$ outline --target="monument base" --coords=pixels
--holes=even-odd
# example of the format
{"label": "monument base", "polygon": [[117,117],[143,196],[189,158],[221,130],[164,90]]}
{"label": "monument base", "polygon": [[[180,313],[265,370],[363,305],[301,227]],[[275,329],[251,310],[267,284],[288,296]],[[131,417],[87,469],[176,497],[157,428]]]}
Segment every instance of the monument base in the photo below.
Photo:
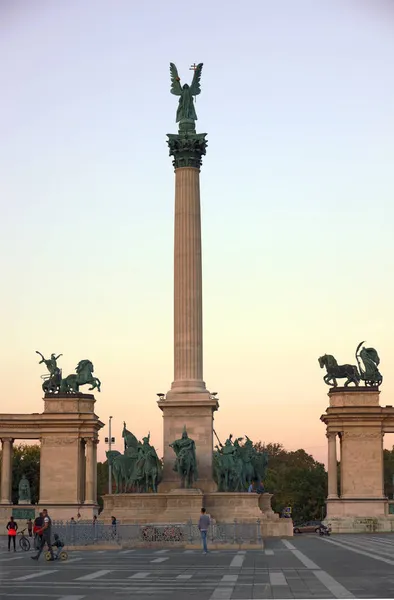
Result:
{"label": "monument base", "polygon": [[198,480],[195,484],[195,489],[200,489],[204,493],[216,491],[217,487],[212,478],[213,418],[214,413],[218,408],[218,400],[211,397],[208,391],[182,391],[175,388],[167,393],[166,399],[158,401],[158,405],[163,414],[163,438],[164,460],[163,478],[160,487],[160,493],[168,493],[179,485],[179,476],[173,469],[176,456],[170,445],[174,440],[181,438],[185,426],[188,436],[195,441],[198,472]]}
{"label": "monument base", "polygon": [[216,523],[230,523],[236,521],[240,523],[256,523],[260,521],[261,532],[264,537],[273,536],[293,536],[293,524],[291,519],[280,519],[278,514],[274,513],[271,507],[271,494],[254,494],[238,492],[231,493],[217,492],[204,494],[201,490],[193,489],[175,489],[168,493],[116,494],[103,496],[104,508],[100,516],[100,520],[109,523],[113,514],[120,524],[178,524],[190,521],[197,524],[202,506],[206,508],[207,512]]}
{"label": "monument base", "polygon": [[330,524],[332,531],[336,533],[371,532],[377,532],[394,531],[394,515],[388,515],[388,502],[386,498],[331,498],[326,500],[327,514],[325,523]]}
{"label": "monument base", "polygon": [[19,529],[23,529],[28,518],[34,520],[42,509],[46,508],[52,520],[57,521],[57,520],[68,521],[73,517],[77,522],[77,515],[79,514],[81,520],[92,520],[94,515],[98,515],[98,505],[59,504],[48,503],[48,504],[33,505],[19,504],[15,505],[9,504],[0,504],[0,524],[6,524],[12,514],[19,525]]}

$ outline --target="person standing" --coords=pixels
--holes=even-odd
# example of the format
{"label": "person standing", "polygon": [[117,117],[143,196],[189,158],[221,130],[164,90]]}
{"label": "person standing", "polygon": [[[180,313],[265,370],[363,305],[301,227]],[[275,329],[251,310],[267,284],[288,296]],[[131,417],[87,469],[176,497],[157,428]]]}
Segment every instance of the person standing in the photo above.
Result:
{"label": "person standing", "polygon": [[38,560],[46,543],[51,556],[50,560],[53,561],[54,557],[51,540],[51,530],[52,522],[47,510],[45,508],[42,512],[43,516],[42,539],[42,541],[37,555],[30,557],[34,560]]}
{"label": "person standing", "polygon": [[117,520],[115,516],[113,516],[111,517],[112,535],[114,537],[116,537],[117,529]]}
{"label": "person standing", "polygon": [[11,516],[9,521],[6,526],[6,528],[8,532],[8,551],[10,551],[11,543],[11,539],[13,542],[13,548],[15,553],[16,551],[16,542],[15,542],[18,526],[16,522],[14,520],[13,516]]}
{"label": "person standing", "polygon": [[28,533],[29,537],[32,537],[33,523],[30,517],[27,521],[26,526],[27,524]]}
{"label": "person standing", "polygon": [[203,553],[206,554],[208,553],[207,542],[207,534],[210,524],[211,521],[209,515],[206,514],[206,509],[203,507],[201,510],[201,514],[199,520],[198,527],[200,531],[201,535],[202,542],[203,548]]}

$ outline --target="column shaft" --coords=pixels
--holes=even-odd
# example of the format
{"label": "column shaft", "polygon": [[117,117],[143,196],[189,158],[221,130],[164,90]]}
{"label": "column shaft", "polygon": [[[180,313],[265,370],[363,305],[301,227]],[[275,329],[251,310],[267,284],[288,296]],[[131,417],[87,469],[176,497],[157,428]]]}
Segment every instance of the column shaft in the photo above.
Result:
{"label": "column shaft", "polygon": [[91,439],[86,439],[86,473],[85,496],[85,504],[95,504],[94,495],[94,483],[95,479],[94,474],[94,441]]}
{"label": "column shaft", "polygon": [[2,441],[2,457],[1,480],[1,495],[0,504],[12,504],[12,440],[8,438],[4,438]]}
{"label": "column shaft", "polygon": [[97,448],[98,440],[95,440],[93,446],[93,496],[94,504],[97,504]]}
{"label": "column shaft", "polygon": [[336,439],[336,433],[327,433],[328,443],[328,498],[338,498],[337,483],[337,462]]}
{"label": "column shaft", "polygon": [[176,168],[175,197],[174,291],[174,380],[172,387],[184,391],[205,391],[205,385],[203,378],[203,346],[202,315],[202,264],[199,169],[191,167]]}

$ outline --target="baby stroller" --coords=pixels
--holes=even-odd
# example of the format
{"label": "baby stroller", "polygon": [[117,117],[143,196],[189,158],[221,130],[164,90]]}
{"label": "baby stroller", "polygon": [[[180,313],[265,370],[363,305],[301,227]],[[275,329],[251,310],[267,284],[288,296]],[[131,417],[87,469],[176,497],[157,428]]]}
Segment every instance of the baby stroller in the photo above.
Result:
{"label": "baby stroller", "polygon": [[[68,559],[68,554],[64,549],[64,544],[60,539],[58,534],[54,534],[54,540],[55,540],[51,547],[57,548],[57,552],[53,555],[55,560],[60,560],[64,561]],[[52,552],[48,551],[45,553],[45,557],[47,561],[51,560],[51,553]]]}

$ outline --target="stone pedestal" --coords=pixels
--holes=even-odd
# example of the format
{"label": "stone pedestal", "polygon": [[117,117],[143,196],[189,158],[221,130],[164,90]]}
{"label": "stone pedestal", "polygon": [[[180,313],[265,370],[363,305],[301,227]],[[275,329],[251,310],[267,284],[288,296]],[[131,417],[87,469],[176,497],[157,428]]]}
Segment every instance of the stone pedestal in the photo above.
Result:
{"label": "stone pedestal", "polygon": [[198,489],[174,489],[166,496],[167,504],[165,512],[163,514],[163,522],[174,523],[178,522],[183,523],[190,520],[195,521],[200,513],[203,506],[204,498],[202,491]]}
{"label": "stone pedestal", "polygon": [[[321,420],[327,425],[328,451],[328,483],[327,514],[326,521],[331,524],[333,531],[366,531],[366,524],[371,519],[376,521],[378,530],[386,530],[391,524],[384,525],[383,521],[387,518],[387,500],[384,495],[383,462],[383,438],[386,424],[392,424],[394,413],[393,407],[381,407],[379,403],[379,389],[361,387],[355,388],[332,388],[329,393],[330,404]],[[340,495],[337,494],[337,470],[336,439],[338,435],[340,442]]]}
{"label": "stone pedestal", "polygon": [[193,487],[204,492],[216,491],[217,487],[213,479],[212,469],[213,451],[213,414],[218,408],[217,400],[211,399],[208,393],[198,394],[178,394],[176,398],[161,400],[158,404],[163,413],[163,438],[164,460],[163,479],[160,485],[160,492],[168,492],[179,487],[180,482],[179,475],[173,471],[176,456],[169,444],[182,436],[184,426],[186,426],[189,437],[195,441],[198,470],[198,478]]}
{"label": "stone pedestal", "polygon": [[278,514],[273,512],[271,506],[272,494],[230,493],[204,493],[197,489],[175,489],[168,493],[128,494],[116,494],[103,496],[104,507],[99,519],[109,523],[112,515],[115,515],[119,523],[124,524],[130,523],[139,524],[184,524],[190,522],[197,524],[203,505],[216,524],[237,522],[251,524],[260,522],[260,528],[263,536],[293,536],[293,524],[291,519],[280,519]]}
{"label": "stone pedestal", "polygon": [[[45,405],[44,414],[49,423],[53,420],[63,420],[66,426],[63,430],[58,427],[53,431],[49,426],[41,431],[40,480],[40,506],[51,506],[72,506],[73,517],[76,505],[81,515],[80,507],[84,504],[90,515],[96,511],[97,507],[96,473],[97,467],[96,445],[98,441],[97,432],[102,425],[94,414],[94,396],[87,394],[70,395],[48,394],[44,397]],[[82,416],[86,431],[82,435],[78,425],[81,421]],[[67,422],[76,418],[78,422],[71,428]]]}

